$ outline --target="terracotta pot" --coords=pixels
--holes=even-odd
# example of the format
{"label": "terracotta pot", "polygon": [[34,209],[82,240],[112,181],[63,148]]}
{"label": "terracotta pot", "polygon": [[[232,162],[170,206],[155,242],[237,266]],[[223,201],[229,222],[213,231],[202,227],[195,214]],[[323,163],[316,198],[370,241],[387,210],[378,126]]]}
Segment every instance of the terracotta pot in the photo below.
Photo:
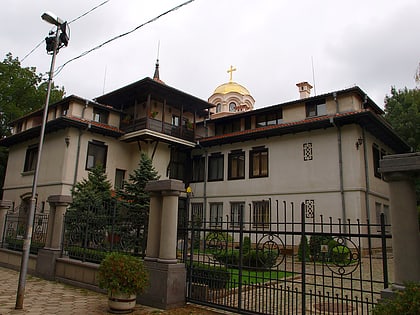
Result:
{"label": "terracotta pot", "polygon": [[119,314],[131,313],[133,310],[136,304],[136,294],[113,293],[109,293],[108,300],[108,302],[109,312]]}

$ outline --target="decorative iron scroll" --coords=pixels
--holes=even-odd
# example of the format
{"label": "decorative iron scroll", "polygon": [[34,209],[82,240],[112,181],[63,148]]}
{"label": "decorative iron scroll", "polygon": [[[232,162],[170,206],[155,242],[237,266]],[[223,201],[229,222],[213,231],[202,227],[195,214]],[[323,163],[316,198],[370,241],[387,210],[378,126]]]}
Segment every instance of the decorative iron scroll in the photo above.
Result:
{"label": "decorative iron scroll", "polygon": [[328,252],[327,259],[324,259],[324,262],[329,269],[333,272],[341,276],[351,274],[359,267],[361,258],[360,251],[359,247],[350,239],[345,237],[334,237],[335,243],[334,245],[328,248]]}
{"label": "decorative iron scroll", "polygon": [[277,235],[271,234],[265,234],[262,238],[261,237],[257,243],[257,248],[269,253],[275,260],[273,267],[277,267],[278,266],[284,261],[285,257],[285,252],[286,248],[284,242]]}

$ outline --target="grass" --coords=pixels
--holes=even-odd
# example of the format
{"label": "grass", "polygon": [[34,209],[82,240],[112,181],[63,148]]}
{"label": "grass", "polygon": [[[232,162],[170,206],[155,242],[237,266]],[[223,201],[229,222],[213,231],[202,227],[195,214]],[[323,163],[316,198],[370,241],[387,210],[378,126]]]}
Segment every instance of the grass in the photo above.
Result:
{"label": "grass", "polygon": [[[248,270],[242,269],[242,282],[257,284],[265,283],[266,282],[281,279],[289,276],[293,273],[283,272],[284,271],[266,270],[262,271]],[[231,277],[229,284],[230,287],[233,288],[237,287],[239,283],[239,269],[227,269],[230,273]]]}

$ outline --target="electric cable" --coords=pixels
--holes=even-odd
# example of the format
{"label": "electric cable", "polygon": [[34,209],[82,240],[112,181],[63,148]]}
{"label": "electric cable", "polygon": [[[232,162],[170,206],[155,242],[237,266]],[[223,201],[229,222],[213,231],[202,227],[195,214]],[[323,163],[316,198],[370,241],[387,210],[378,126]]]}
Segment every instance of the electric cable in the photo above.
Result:
{"label": "electric cable", "polygon": [[196,0],[190,0],[176,6],[171,9],[166,11],[151,19],[141,24],[133,29],[122,34],[116,36],[86,51],[75,57],[70,59],[63,64],[58,67],[57,68],[55,72],[54,77],[55,77],[62,71],[65,66],[71,62],[76,60],[106,45],[113,41],[128,35],[149,24],[172,12],[177,10],[182,7],[195,1]]}
{"label": "electric cable", "polygon": [[[110,1],[111,0],[106,0],[98,5],[74,19],[67,23],[67,25],[68,25],[74,22],[87,15],[98,8]],[[39,43],[27,54],[21,59],[21,63],[22,62],[28,57],[37,49],[38,49],[40,45],[44,43],[45,39],[44,39]]]}

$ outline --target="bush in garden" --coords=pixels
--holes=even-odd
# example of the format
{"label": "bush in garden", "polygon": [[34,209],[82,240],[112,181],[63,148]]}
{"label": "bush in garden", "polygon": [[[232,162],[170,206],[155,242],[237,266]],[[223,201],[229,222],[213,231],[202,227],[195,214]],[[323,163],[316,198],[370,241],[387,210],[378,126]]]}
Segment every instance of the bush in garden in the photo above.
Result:
{"label": "bush in garden", "polygon": [[210,289],[220,289],[225,288],[227,284],[230,280],[230,272],[223,267],[203,265],[203,264],[194,263],[192,269],[192,283],[198,283],[208,285]]}
{"label": "bush in garden", "polygon": [[298,250],[298,257],[299,261],[302,261],[303,259],[303,248],[305,248],[305,260],[308,261],[310,257],[310,254],[308,241],[306,236],[307,235],[303,236],[302,235]]}
{"label": "bush in garden", "polygon": [[399,314],[410,315],[416,315],[420,314],[420,283],[410,283],[406,285],[405,290],[395,292],[395,296],[391,298],[386,299],[382,299],[374,308],[372,314],[375,315],[395,315]]}
{"label": "bush in garden", "polygon": [[327,245],[329,246],[330,241],[334,241],[332,237],[331,236],[321,235],[314,235],[310,237],[309,245],[309,249],[310,255],[313,261],[318,261],[322,260],[323,257],[321,251],[321,245]]}

